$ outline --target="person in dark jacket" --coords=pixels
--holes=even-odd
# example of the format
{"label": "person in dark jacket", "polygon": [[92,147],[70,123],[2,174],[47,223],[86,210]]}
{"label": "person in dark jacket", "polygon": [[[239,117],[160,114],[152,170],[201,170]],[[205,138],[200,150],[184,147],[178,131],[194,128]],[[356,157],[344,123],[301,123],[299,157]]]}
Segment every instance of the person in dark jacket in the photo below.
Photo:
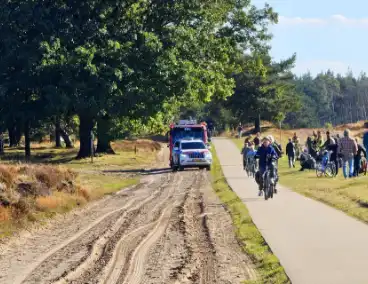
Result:
{"label": "person in dark jacket", "polygon": [[259,148],[261,142],[260,138],[260,134],[259,132],[255,135],[257,136],[253,139],[253,143],[255,144],[256,149],[258,149],[258,146]]}
{"label": "person in dark jacket", "polygon": [[329,131],[327,131],[326,134],[326,140],[323,145],[322,148],[322,149],[326,149],[329,145],[337,144],[334,138],[332,138]]}
{"label": "person in dark jacket", "polygon": [[291,138],[289,138],[289,142],[286,147],[286,155],[288,156],[289,168],[295,167],[295,146]]}
{"label": "person in dark jacket", "polygon": [[300,171],[304,171],[306,169],[315,169],[316,167],[316,160],[309,154],[307,149],[305,149],[301,154],[300,159],[300,163],[301,167]]}
{"label": "person in dark jacket", "polygon": [[335,164],[336,174],[337,176],[339,168],[340,167],[338,159],[339,159],[338,154],[338,145],[336,144],[330,144],[326,147],[326,151],[327,150],[332,152],[330,156],[330,161],[334,163]]}
{"label": "person in dark jacket", "polygon": [[255,156],[256,159],[259,159],[259,170],[256,175],[256,181],[259,185],[259,196],[263,195],[262,194],[262,178],[268,166],[269,167],[271,168],[271,182],[275,184],[275,170],[272,161],[277,160],[278,156],[274,148],[271,146],[272,140],[270,137],[266,137],[262,139],[263,144],[259,147]]}
{"label": "person in dark jacket", "polygon": [[331,137],[330,133],[328,130],[326,133],[326,138],[327,138],[324,144],[323,145],[322,149],[325,149],[332,152],[329,160],[335,164],[336,171],[336,175],[338,172],[339,167],[338,158],[338,154],[337,156],[338,148],[338,143],[336,143],[335,139]]}
{"label": "person in dark jacket", "polygon": [[358,142],[358,139],[356,139],[356,141],[358,148],[357,154],[354,157],[354,176],[358,177],[360,171],[361,165],[362,153],[364,158],[365,156],[366,158],[366,150],[363,145]]}

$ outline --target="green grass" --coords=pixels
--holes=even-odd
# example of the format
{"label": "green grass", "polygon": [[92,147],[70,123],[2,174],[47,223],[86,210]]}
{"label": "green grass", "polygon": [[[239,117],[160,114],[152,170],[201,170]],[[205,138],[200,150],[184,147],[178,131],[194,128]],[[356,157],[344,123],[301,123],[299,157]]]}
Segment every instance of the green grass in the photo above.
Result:
{"label": "green grass", "polygon": [[214,159],[211,171],[212,179],[212,186],[219,198],[223,202],[231,216],[235,227],[237,237],[241,244],[243,249],[251,259],[255,265],[258,276],[258,279],[254,281],[247,281],[244,283],[256,283],[263,284],[268,283],[273,284],[290,283],[290,282],[283,268],[280,264],[278,259],[271,251],[261,234],[255,226],[245,205],[232,190],[227,183],[222,171],[215,149],[212,149]]}
{"label": "green grass", "polygon": [[[293,190],[306,196],[322,202],[338,209],[349,215],[368,223],[368,176],[362,176],[358,178],[350,179],[345,180],[342,175],[342,169],[339,169],[339,175],[335,178],[329,178],[325,177],[317,178],[315,170],[299,172],[300,166],[299,162],[296,163],[297,168],[289,169],[287,159],[285,156],[279,162],[280,183],[284,186]],[[240,149],[242,146],[242,140],[234,140],[234,142]],[[285,144],[283,144],[283,148],[285,148]]]}
{"label": "green grass", "polygon": [[[92,163],[90,158],[77,160],[76,157],[78,152],[78,148],[68,149],[63,148],[59,149],[53,148],[51,144],[47,144],[32,148],[32,155],[30,159],[27,163],[40,164],[49,164],[62,165],[69,168],[77,170],[83,169],[90,170],[98,170],[102,169],[104,170],[124,168],[125,169],[134,169],[149,164],[155,160],[157,151],[150,148],[146,147],[147,143],[141,146],[138,144],[137,153],[131,148],[123,147],[125,142],[118,142],[116,146],[116,155],[98,155],[94,158]],[[6,148],[4,155],[0,157],[2,163],[20,163],[25,162],[24,154],[24,150],[20,148]]]}

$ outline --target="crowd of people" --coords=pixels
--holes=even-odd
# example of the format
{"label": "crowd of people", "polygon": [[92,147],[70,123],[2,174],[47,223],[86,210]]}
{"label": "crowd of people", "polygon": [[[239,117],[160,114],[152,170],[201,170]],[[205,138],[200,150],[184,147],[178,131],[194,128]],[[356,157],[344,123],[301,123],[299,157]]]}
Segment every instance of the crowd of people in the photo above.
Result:
{"label": "crowd of people", "polygon": [[[367,168],[368,130],[368,121],[365,125],[366,133],[364,134],[362,144],[359,139],[353,137],[349,129],[344,129],[342,137],[337,132],[334,136],[329,130],[324,133],[320,131],[313,131],[313,134],[307,138],[305,144],[301,143],[300,139],[296,133],[288,139],[288,142],[285,148],[285,153],[288,158],[288,164],[290,168],[296,168],[296,160],[300,161],[301,168],[300,171],[307,169],[316,169],[316,165],[323,160],[324,157],[328,157],[328,161],[334,165],[335,173],[336,176],[339,172],[340,167],[345,178],[357,177],[362,173],[366,174]],[[278,159],[283,155],[281,144],[277,143],[272,135],[261,138],[261,134],[257,133],[255,137],[246,137],[244,141],[244,146],[241,152],[243,156],[243,166],[246,171],[247,167],[252,161],[258,161],[255,175],[255,179],[259,186],[259,196],[263,194],[262,186],[263,174],[267,168],[271,168],[272,176],[272,182],[277,193],[276,186],[279,179],[278,170]],[[241,131],[239,126],[239,136],[241,136]]]}
{"label": "crowd of people", "polygon": [[365,135],[366,142],[364,146],[360,143],[358,138],[353,138],[349,129],[346,129],[343,133],[343,138],[339,134],[331,135],[330,131],[326,131],[325,136],[325,141],[321,131],[313,132],[312,136],[308,137],[303,151],[298,155],[296,155],[297,150],[301,150],[300,140],[295,133],[293,138],[290,138],[286,148],[286,154],[289,159],[289,167],[295,167],[295,162],[296,158],[300,158],[301,170],[309,169],[315,169],[317,162],[322,160],[323,155],[328,155],[328,160],[334,164],[335,174],[337,175],[339,171],[339,168],[342,168],[344,177],[347,178],[357,177],[361,173],[366,171],[366,161],[367,157],[366,148],[368,145],[368,131]]}

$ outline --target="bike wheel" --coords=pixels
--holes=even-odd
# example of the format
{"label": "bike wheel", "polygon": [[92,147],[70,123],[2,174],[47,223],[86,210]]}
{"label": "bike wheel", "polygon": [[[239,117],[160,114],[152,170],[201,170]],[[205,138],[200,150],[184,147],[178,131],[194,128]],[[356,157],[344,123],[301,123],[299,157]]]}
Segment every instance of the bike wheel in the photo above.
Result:
{"label": "bike wheel", "polygon": [[318,163],[316,166],[316,173],[317,177],[322,177],[324,173],[324,172],[321,167],[321,164]]}
{"label": "bike wheel", "polygon": [[264,179],[264,196],[265,200],[268,200],[270,193],[269,194],[270,190],[270,183],[269,176],[267,173]]}
{"label": "bike wheel", "polygon": [[269,192],[270,196],[268,197],[273,198],[274,192],[274,185],[270,184],[270,188]]}
{"label": "bike wheel", "polygon": [[331,178],[336,176],[336,172],[335,165],[333,164],[327,164],[326,168],[325,169],[325,176],[327,177],[331,177]]}

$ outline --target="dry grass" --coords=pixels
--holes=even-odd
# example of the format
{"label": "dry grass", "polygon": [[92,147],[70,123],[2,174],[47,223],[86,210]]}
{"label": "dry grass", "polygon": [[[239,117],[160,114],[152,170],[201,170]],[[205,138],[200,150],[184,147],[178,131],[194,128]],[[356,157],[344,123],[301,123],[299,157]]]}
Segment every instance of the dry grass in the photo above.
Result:
{"label": "dry grass", "polygon": [[117,141],[112,143],[112,147],[115,151],[119,151],[132,152],[137,150],[139,152],[153,152],[157,151],[161,149],[161,144],[155,141],[142,139],[143,140],[131,140]]}
{"label": "dry grass", "polygon": [[3,222],[10,221],[11,217],[11,212],[10,208],[5,208],[7,207],[0,206],[0,222]]}
{"label": "dry grass", "polygon": [[51,144],[44,143],[33,146],[33,155],[30,163],[23,164],[23,149],[6,149],[6,154],[2,158],[3,165],[0,165],[0,238],[9,235],[15,230],[28,225],[29,221],[36,221],[53,216],[58,213],[65,213],[76,207],[81,206],[90,201],[95,200],[124,188],[138,183],[140,178],[121,173],[125,170],[140,169],[155,161],[157,152],[161,148],[161,144],[148,140],[139,140],[135,141],[121,141],[113,143],[113,147],[117,154],[95,157],[93,165],[89,159],[79,160],[74,159],[77,153],[77,149],[54,149]]}

